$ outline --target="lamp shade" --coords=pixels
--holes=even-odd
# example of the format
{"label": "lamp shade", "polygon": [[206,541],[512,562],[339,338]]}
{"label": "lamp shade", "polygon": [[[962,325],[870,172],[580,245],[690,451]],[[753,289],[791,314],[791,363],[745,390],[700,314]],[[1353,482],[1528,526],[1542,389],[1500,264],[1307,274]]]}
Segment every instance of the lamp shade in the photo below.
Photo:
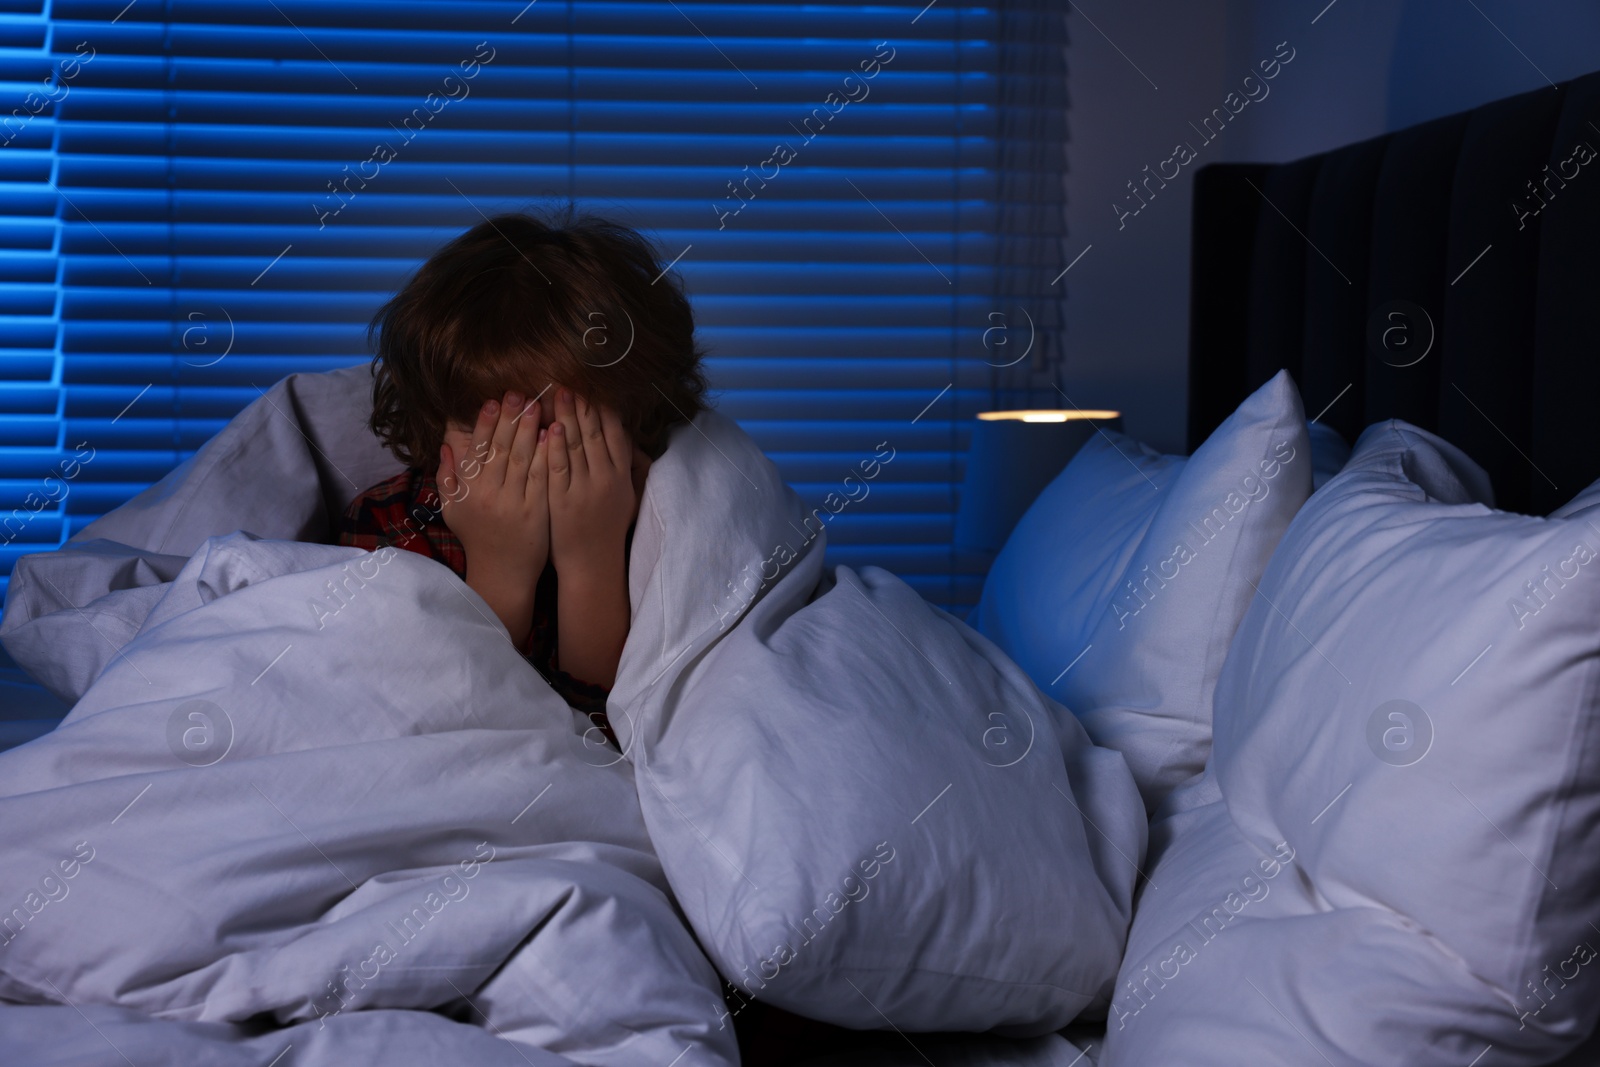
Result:
{"label": "lamp shade", "polygon": [[1120,429],[1120,411],[1075,409],[980,412],[972,428],[961,497],[953,534],[956,547],[991,554],[998,553],[1016,524],[1041,491],[1058,475],[1078,449],[1101,429]]}

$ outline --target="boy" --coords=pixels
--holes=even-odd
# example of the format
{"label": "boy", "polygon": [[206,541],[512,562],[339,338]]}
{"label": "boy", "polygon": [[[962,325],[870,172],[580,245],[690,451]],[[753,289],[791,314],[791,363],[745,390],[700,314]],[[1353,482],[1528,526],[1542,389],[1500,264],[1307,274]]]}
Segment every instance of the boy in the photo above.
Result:
{"label": "boy", "polygon": [[368,334],[375,338],[372,429],[408,469],[358,495],[339,521],[338,543],[373,549],[392,543],[448,565],[490,605],[523,655],[573,708],[585,713],[615,746],[604,707],[628,630],[627,553],[649,462],[664,451],[669,430],[702,411],[706,386],[690,307],[676,278],[664,276],[651,244],[634,230],[570,210],[555,225],[518,213],[485,220],[437,251],[375,316]]}

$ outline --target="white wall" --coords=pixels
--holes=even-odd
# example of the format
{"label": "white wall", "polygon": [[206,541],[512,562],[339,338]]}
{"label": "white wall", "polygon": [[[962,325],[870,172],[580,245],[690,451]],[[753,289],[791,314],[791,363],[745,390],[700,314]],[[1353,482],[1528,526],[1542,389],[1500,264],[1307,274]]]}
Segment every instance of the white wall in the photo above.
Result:
{"label": "white wall", "polygon": [[[1203,162],[1294,159],[1600,68],[1600,4],[1585,0],[1357,0],[1163,0],[1074,0],[1069,12],[1070,171],[1068,175],[1069,257],[1093,246],[1066,276],[1066,390],[1079,405],[1120,407],[1129,432],[1164,450],[1181,451],[1185,436],[1190,173]],[[1191,128],[1237,90],[1260,61],[1271,58],[1284,41],[1295,55],[1249,103],[1208,143]],[[1198,156],[1140,210],[1120,221],[1112,203],[1130,204],[1126,182],[1157,169],[1179,140],[1193,145]]]}

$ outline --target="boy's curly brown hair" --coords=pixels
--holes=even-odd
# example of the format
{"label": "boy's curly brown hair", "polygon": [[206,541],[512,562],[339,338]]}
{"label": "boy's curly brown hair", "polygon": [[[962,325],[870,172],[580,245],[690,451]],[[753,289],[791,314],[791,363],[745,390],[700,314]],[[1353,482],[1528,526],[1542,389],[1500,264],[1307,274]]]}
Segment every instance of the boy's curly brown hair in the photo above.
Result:
{"label": "boy's curly brown hair", "polygon": [[437,463],[447,422],[473,426],[482,403],[514,387],[532,399],[553,381],[594,403],[612,406],[637,445],[654,459],[662,453],[672,425],[692,420],[705,406],[706,385],[690,306],[677,278],[665,273],[649,240],[630,228],[594,215],[578,215],[571,205],[550,222],[522,213],[503,214],[472,227],[437,251],[376,314],[367,332],[374,349],[372,430],[406,466],[430,468]]}

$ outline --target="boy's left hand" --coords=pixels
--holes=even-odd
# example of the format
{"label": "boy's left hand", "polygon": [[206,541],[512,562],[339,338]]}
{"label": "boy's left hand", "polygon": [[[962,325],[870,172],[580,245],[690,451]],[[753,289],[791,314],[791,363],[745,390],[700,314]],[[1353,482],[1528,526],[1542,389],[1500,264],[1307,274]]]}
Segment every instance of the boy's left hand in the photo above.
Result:
{"label": "boy's left hand", "polygon": [[577,574],[626,564],[623,553],[627,532],[637,508],[633,469],[635,458],[632,442],[614,409],[595,406],[563,387],[556,396],[555,413],[547,441],[551,560],[559,573]]}

